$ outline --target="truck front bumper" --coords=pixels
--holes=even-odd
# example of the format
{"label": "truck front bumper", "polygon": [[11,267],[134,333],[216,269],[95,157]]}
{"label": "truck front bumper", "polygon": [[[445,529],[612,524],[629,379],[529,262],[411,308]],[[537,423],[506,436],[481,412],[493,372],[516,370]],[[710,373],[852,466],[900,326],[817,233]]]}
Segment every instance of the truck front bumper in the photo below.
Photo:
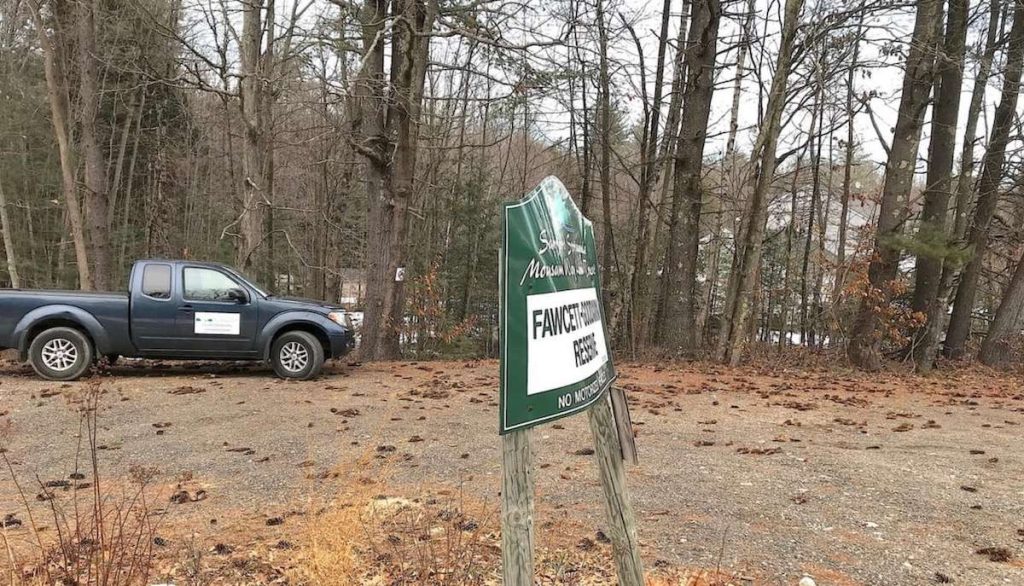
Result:
{"label": "truck front bumper", "polygon": [[345,355],[355,347],[355,339],[354,332],[348,329],[338,332],[332,332],[328,335],[330,342],[330,354],[329,358],[337,358]]}

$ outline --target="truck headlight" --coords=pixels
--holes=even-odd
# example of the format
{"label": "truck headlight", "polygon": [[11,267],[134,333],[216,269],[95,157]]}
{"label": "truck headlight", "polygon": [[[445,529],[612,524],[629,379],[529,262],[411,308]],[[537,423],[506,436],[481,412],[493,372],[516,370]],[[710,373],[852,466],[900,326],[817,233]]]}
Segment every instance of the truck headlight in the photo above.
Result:
{"label": "truck headlight", "polygon": [[336,323],[345,327],[351,330],[352,328],[352,322],[350,316],[346,313],[348,312],[338,311],[328,313],[328,318]]}

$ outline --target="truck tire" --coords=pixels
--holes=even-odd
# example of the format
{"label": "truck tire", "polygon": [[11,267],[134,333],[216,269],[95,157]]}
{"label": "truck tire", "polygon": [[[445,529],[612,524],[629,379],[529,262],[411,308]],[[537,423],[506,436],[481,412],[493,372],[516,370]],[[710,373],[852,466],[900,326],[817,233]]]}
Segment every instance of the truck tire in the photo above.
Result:
{"label": "truck tire", "polygon": [[45,379],[63,381],[75,380],[87,372],[93,362],[94,354],[92,344],[88,337],[80,331],[69,327],[55,327],[43,331],[33,339],[29,349],[29,360],[36,373]]}
{"label": "truck tire", "polygon": [[324,350],[318,339],[310,333],[303,331],[289,331],[279,336],[272,345],[270,357],[275,373],[282,378],[308,380],[317,376],[320,372],[324,362]]}

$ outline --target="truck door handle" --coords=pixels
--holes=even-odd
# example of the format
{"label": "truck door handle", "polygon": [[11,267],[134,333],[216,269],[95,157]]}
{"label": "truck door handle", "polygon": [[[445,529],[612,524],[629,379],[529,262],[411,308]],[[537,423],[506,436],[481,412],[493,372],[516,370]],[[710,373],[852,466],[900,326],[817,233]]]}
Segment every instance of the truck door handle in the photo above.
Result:
{"label": "truck door handle", "polygon": [[179,311],[186,313],[192,313],[194,308],[190,305],[179,306]]}

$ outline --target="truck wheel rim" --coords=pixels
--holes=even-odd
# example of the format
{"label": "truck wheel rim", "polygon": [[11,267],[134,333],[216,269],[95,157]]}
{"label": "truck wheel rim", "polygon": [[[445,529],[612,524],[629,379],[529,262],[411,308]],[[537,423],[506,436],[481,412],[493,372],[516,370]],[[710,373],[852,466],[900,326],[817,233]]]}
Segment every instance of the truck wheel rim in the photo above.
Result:
{"label": "truck wheel rim", "polygon": [[73,367],[78,362],[78,354],[77,349],[71,341],[63,338],[56,338],[45,343],[42,349],[41,355],[43,363],[49,368],[56,371],[65,371]]}
{"label": "truck wheel rim", "polygon": [[300,372],[306,367],[309,361],[309,355],[305,346],[297,342],[288,342],[281,348],[280,355],[280,363],[288,372]]}

